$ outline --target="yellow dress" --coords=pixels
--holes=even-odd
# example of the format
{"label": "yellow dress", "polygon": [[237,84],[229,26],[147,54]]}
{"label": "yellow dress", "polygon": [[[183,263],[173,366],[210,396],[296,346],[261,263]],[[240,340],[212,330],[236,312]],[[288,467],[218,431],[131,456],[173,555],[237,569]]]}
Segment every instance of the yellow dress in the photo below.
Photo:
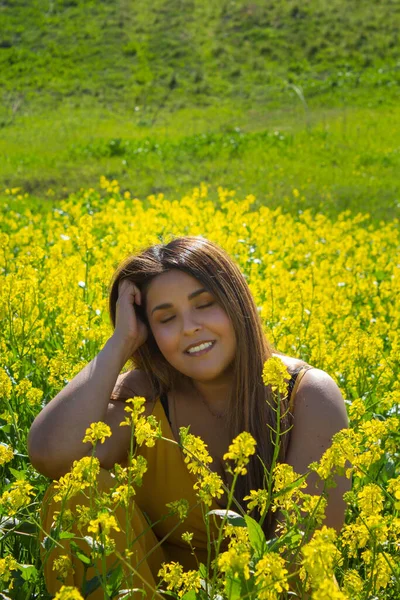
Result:
{"label": "yellow dress", "polygon": [[[184,461],[185,456],[179,446],[165,440],[157,440],[154,447],[140,446],[136,451],[147,459],[147,470],[144,474],[141,487],[134,486],[136,493],[129,509],[130,540],[138,538],[131,547],[133,554],[127,559],[138,573],[125,580],[128,586],[146,590],[147,598],[163,598],[155,592],[159,581],[158,572],[164,562],[178,561],[185,570],[197,569],[201,561],[207,565],[207,531],[203,515],[208,510],[222,509],[215,500],[207,510],[198,500],[193,486],[197,480],[196,475],[189,472]],[[40,549],[46,585],[50,594],[55,594],[63,584],[57,579],[58,573],[53,569],[54,561],[62,555],[70,555],[74,572],[70,571],[64,580],[64,584],[81,587],[84,571],[83,563],[72,554],[68,539],[60,540],[62,547],[55,547],[48,552],[42,543]],[[52,483],[47,490],[42,504],[41,519],[43,531],[40,535],[41,543],[49,533],[54,519],[54,511],[59,511],[62,503],[53,501],[55,491]],[[126,533],[127,513],[121,503],[113,513],[121,528],[120,533],[112,530],[110,534],[115,541],[116,549],[123,555],[128,545]],[[174,441],[174,436],[160,400],[157,399],[152,413],[161,424],[163,436]],[[177,515],[166,516],[170,511],[166,504],[184,498],[189,502],[189,514],[182,523]],[[101,468],[98,477],[98,491],[105,492],[116,484],[109,470]],[[79,492],[63,505],[75,515],[77,505],[89,505],[89,499]],[[297,388],[303,375],[310,367],[300,369],[290,389],[290,403],[291,409]],[[211,544],[218,535],[217,523],[222,523],[218,517],[212,516],[208,518]],[[181,536],[185,531],[193,534],[191,543],[195,550],[195,557]],[[97,565],[88,569],[86,576],[87,581],[96,575],[96,568],[102,573],[102,565],[100,559]],[[116,565],[117,557],[112,554],[106,557],[105,572]],[[91,600],[99,600],[104,598],[102,589],[98,589],[87,597]],[[87,554],[90,548],[85,541],[75,540]],[[78,537],[83,537],[75,523],[69,528]],[[137,598],[143,598],[142,592],[137,592]],[[222,543],[220,552],[228,548]],[[127,578],[128,569],[124,568],[124,572]],[[215,557],[211,551],[211,560]],[[148,521],[153,524],[152,529]],[[88,487],[85,491],[88,496]]]}

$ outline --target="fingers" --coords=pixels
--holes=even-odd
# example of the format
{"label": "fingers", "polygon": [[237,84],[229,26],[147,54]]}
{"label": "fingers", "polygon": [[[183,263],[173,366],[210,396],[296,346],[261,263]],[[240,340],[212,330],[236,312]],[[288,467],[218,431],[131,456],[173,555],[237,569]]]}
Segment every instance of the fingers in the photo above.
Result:
{"label": "fingers", "polygon": [[128,294],[132,297],[132,301],[138,303],[136,304],[141,305],[141,293],[138,287],[132,282],[127,279],[124,279],[119,282],[118,287],[118,299],[122,297],[124,294]]}

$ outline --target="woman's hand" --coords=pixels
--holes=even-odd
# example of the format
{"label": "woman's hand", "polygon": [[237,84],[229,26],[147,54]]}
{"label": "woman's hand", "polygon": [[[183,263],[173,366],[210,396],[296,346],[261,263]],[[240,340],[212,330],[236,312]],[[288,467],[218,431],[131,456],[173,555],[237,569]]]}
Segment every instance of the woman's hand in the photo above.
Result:
{"label": "woman's hand", "polygon": [[112,337],[117,340],[127,348],[127,352],[130,357],[147,339],[148,335],[148,329],[144,322],[138,318],[135,309],[134,304],[141,305],[142,301],[142,296],[138,287],[129,280],[125,279],[119,282],[118,291],[118,298],[116,304],[116,320],[114,333]]}

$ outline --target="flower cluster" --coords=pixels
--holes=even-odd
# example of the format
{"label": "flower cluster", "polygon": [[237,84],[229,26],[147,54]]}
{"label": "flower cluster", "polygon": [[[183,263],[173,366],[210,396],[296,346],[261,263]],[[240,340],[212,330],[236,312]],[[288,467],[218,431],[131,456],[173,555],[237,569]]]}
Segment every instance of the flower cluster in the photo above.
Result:
{"label": "flower cluster", "polygon": [[6,444],[0,444],[0,465],[2,465],[12,460],[14,456],[14,453],[11,447]]}
{"label": "flower cluster", "polygon": [[58,591],[54,597],[54,600],[83,600],[83,598],[78,589],[74,587],[70,586],[62,586],[59,592]]}
{"label": "flower cluster", "polygon": [[78,461],[74,461],[72,468],[67,474],[54,483],[54,489],[57,491],[54,497],[55,502],[68,499],[74,496],[86,488],[94,484],[100,470],[100,462],[98,458],[94,457],[84,457]]}
{"label": "flower cluster", "polygon": [[34,487],[24,479],[16,479],[11,485],[2,495],[0,498],[0,506],[3,512],[10,516],[16,515],[20,509],[29,505],[31,501],[31,497],[35,495]]}
{"label": "flower cluster", "polygon": [[227,471],[235,475],[244,475],[248,472],[245,466],[248,463],[249,457],[255,453],[256,442],[252,435],[247,432],[243,432],[237,436],[229,447],[228,452],[223,455],[223,460],[231,460],[236,461],[236,466],[233,471],[228,465]]}
{"label": "flower cluster", "polygon": [[199,499],[207,506],[212,506],[212,498],[220,498],[223,493],[222,480],[218,474],[209,470],[206,465],[213,461],[207,450],[206,445],[200,437],[188,433],[187,428],[180,428],[180,439],[185,457],[184,461],[187,465],[188,471],[197,474],[197,481],[193,486],[195,490],[199,490],[198,495]]}
{"label": "flower cluster", "polygon": [[176,592],[179,598],[182,598],[188,591],[192,590],[196,591],[200,590],[201,585],[199,573],[195,571],[188,571],[184,572],[182,566],[178,563],[173,561],[170,563],[163,563],[161,568],[158,573],[158,576],[162,578],[167,584],[167,590],[172,590]]}
{"label": "flower cluster", "polygon": [[[0,417],[1,421],[0,464],[5,474],[0,484],[0,503],[3,516],[25,518],[30,511],[37,523],[42,496],[34,497],[34,472],[27,466],[26,437],[33,420],[46,401],[66,386],[100,350],[111,334],[104,283],[122,257],[183,232],[211,239],[232,256],[249,284],[266,336],[281,353],[301,358],[332,375],[349,407],[350,428],[334,435],[332,446],[308,469],[330,488],[338,475],[353,479],[352,491],[345,495],[348,510],[345,524],[336,538],[322,525],[327,499],[305,494],[304,479],[282,464],[271,472],[272,490],[249,490],[247,507],[284,514],[286,521],[277,554],[269,550],[255,559],[254,530],[247,543],[244,532],[233,535],[240,553],[234,545],[221,555],[219,590],[223,590],[226,578],[238,573],[257,598],[274,598],[287,591],[287,575],[282,557],[292,527],[296,529],[300,516],[313,514],[316,525],[322,528],[303,549],[303,584],[312,590],[313,600],[350,598],[356,600],[377,597],[396,597],[399,574],[397,560],[400,532],[400,487],[397,466],[400,390],[398,359],[400,348],[400,283],[398,253],[400,238],[398,222],[371,224],[368,215],[344,212],[335,219],[306,210],[294,215],[264,205],[254,210],[255,197],[236,198],[235,192],[218,187],[216,204],[204,183],[178,202],[167,200],[161,193],[140,201],[127,191],[121,193],[119,182],[103,177],[100,191],[85,189],[56,204],[54,209],[33,208],[30,197],[11,191],[0,227],[0,320],[3,325],[0,340]],[[101,519],[108,518],[109,533],[119,534],[110,520],[121,506],[127,509],[147,465],[140,455],[123,466],[114,467],[115,485],[89,506],[82,504],[54,512],[54,519],[66,533],[78,515],[78,526],[95,528],[91,536],[100,535]],[[183,434],[182,443],[187,469],[198,478],[194,488],[205,507],[223,494],[223,481],[209,467],[212,460],[202,439]],[[73,464],[71,471],[54,484],[56,501],[68,500],[81,491],[94,497],[100,465],[96,458],[86,457]],[[162,433],[153,416],[144,418],[144,398],[134,397],[126,402],[126,418],[122,425],[131,426],[137,445],[153,446]],[[263,364],[262,383],[270,388],[274,399],[287,395],[288,371],[278,356],[273,356]],[[234,475],[246,475],[246,462],[253,453],[253,442],[244,432],[230,446],[224,460],[235,461]],[[173,563],[162,571],[177,595],[197,589],[198,576]],[[104,443],[111,431],[106,423],[93,423],[84,436],[87,444]],[[1,585],[5,588],[23,555],[17,554],[14,564],[8,555],[0,559]],[[77,588],[64,587],[57,593],[57,600],[79,600],[81,596]],[[184,520],[188,507],[178,499],[167,506]],[[64,553],[55,564],[59,576],[65,575],[69,564]],[[332,577],[335,566],[340,590]],[[300,198],[300,191],[295,188],[292,195]],[[134,224],[135,234],[125,225]]]}
{"label": "flower cluster", "polygon": [[138,455],[137,458],[130,457],[130,463],[127,467],[123,467],[117,463],[114,467],[115,478],[117,483],[115,487],[111,492],[111,498],[116,505],[121,502],[127,508],[130,499],[136,494],[135,490],[135,486],[141,486],[144,473],[147,471],[147,460],[142,455]]}
{"label": "flower cluster", "polygon": [[279,600],[282,592],[289,590],[288,575],[288,571],[286,568],[284,558],[273,552],[267,552],[257,564],[255,575],[255,579],[257,587],[257,597],[261,600]]}
{"label": "flower cluster", "polygon": [[70,556],[66,555],[62,555],[55,559],[53,563],[52,570],[57,572],[59,577],[62,579],[66,578],[68,574],[75,571],[72,565],[72,561]]}
{"label": "flower cluster", "polygon": [[8,585],[11,590],[13,587],[12,571],[17,571],[18,568],[18,564],[14,557],[8,554],[3,557],[5,558],[0,558],[0,584],[2,585],[2,589],[5,590]]}
{"label": "flower cluster", "polygon": [[86,429],[85,436],[83,439],[83,443],[88,442],[94,445],[99,441],[104,444],[106,437],[111,437],[112,433],[110,427],[106,424],[100,421],[101,422],[92,423],[89,428]]}
{"label": "flower cluster", "polygon": [[277,357],[272,357],[265,362],[262,374],[262,378],[265,385],[270,386],[273,391],[277,390],[279,394],[285,396],[287,393],[288,384],[290,379],[290,375],[287,368],[281,359]]}
{"label": "flower cluster", "polygon": [[155,445],[155,441],[161,437],[161,427],[153,415],[150,415],[146,418],[140,416],[140,413],[144,412],[144,405],[146,401],[144,397],[135,397],[126,400],[127,405],[124,410],[128,413],[123,422],[120,423],[120,426],[129,426],[133,427],[136,442],[140,447],[144,442],[146,446],[151,447]]}
{"label": "flower cluster", "polygon": [[302,551],[303,559],[302,576],[305,577],[306,571],[311,579],[311,585],[319,594],[322,587],[323,590],[327,580],[332,580],[334,573],[334,568],[343,561],[339,552],[334,543],[336,539],[336,535],[335,530],[324,526],[315,532],[310,542],[303,547]]}
{"label": "flower cluster", "polygon": [[227,551],[221,552],[216,560],[217,565],[220,571],[227,574],[233,578],[237,578],[243,576],[245,580],[250,579],[250,560],[252,554],[248,531],[242,527],[234,527],[229,524],[225,526],[224,535],[230,538]]}
{"label": "flower cluster", "polygon": [[171,509],[172,514],[178,514],[178,515],[181,520],[185,520],[188,514],[189,506],[189,505],[188,501],[184,498],[182,498],[182,499],[168,503],[167,502],[166,506]]}

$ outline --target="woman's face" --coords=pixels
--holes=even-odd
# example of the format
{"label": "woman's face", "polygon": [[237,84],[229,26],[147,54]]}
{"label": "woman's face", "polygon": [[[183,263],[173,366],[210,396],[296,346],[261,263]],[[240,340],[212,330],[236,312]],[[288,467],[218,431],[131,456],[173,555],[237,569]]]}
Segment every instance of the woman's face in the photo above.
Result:
{"label": "woman's face", "polygon": [[[210,381],[219,377],[228,369],[234,359],[236,347],[236,336],[231,322],[226,312],[217,302],[215,298],[197,279],[177,268],[153,278],[148,288],[146,298],[146,313],[152,332],[160,350],[166,360],[180,372],[194,380],[203,381]],[[213,346],[204,353],[196,355],[187,353],[188,346],[197,345],[205,342],[213,342]]]}

